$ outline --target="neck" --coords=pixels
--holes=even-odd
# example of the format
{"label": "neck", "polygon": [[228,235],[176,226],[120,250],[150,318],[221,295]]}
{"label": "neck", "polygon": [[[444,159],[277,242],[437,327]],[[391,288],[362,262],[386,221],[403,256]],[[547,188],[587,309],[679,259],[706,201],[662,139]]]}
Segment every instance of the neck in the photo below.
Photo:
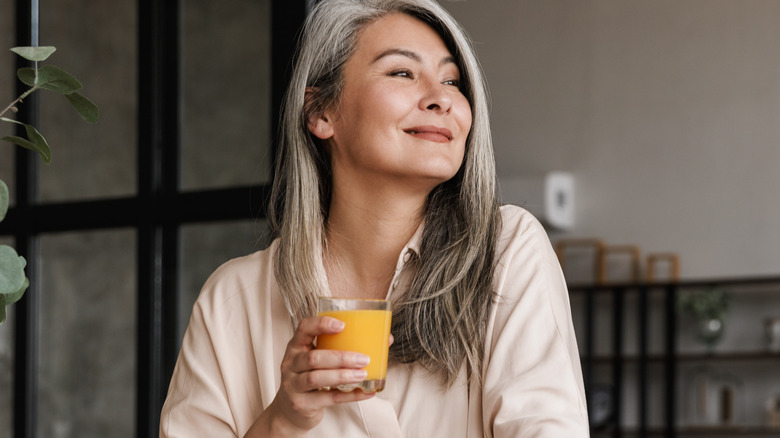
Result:
{"label": "neck", "polygon": [[364,199],[348,196],[340,196],[335,192],[331,203],[326,231],[327,243],[324,256],[324,262],[332,295],[357,298],[385,298],[394,274],[398,256],[421,222],[425,199],[396,198],[391,199],[378,193]]}

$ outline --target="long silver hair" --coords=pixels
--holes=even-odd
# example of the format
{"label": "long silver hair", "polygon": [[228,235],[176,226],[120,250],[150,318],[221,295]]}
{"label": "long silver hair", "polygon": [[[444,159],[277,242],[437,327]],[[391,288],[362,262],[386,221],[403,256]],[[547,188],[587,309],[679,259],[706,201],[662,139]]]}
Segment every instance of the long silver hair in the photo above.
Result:
{"label": "long silver hair", "polygon": [[486,324],[493,297],[493,277],[496,240],[501,223],[496,190],[495,165],[488,116],[488,100],[483,77],[470,40],[449,13],[433,0],[324,0],[317,3],[308,15],[301,34],[292,77],[283,106],[279,148],[270,203],[269,218],[273,236],[279,239],[275,256],[275,274],[294,324],[316,312],[316,298],[327,287],[316,273],[321,271],[325,231],[331,194],[331,178],[328,158],[320,142],[308,131],[307,120],[337,104],[343,85],[343,67],[354,51],[360,30],[367,24],[390,13],[404,13],[419,19],[431,26],[441,37],[456,60],[461,73],[461,90],[471,104],[472,126],[466,144],[464,161],[456,176],[433,189],[427,200],[420,254],[410,262],[415,273],[408,292],[394,302],[392,332],[396,340],[391,349],[391,358],[403,362],[415,361],[440,377],[443,385],[452,385],[466,360],[469,379],[481,380]]}

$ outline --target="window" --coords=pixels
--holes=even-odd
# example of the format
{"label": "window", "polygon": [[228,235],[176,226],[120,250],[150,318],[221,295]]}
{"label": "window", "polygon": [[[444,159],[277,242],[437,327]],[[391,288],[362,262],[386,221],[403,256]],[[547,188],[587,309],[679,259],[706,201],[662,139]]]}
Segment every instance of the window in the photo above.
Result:
{"label": "window", "polygon": [[[85,125],[59,95],[40,93],[37,99],[27,99],[19,116],[37,124],[52,146],[52,165],[44,166],[33,154],[9,145],[0,145],[0,176],[11,188],[12,208],[0,227],[0,243],[13,245],[27,260],[31,286],[23,299],[9,308],[9,320],[0,327],[0,437],[157,437],[160,411],[192,305],[205,278],[224,260],[260,249],[268,243],[263,206],[272,180],[273,136],[296,33],[305,15],[306,1],[257,0],[181,1],[119,0],[108,2],[50,0],[38,6],[38,0],[0,0],[0,10],[18,12],[0,14],[0,42],[9,48],[16,45],[54,45],[59,49],[48,62],[72,73],[85,84],[84,93],[99,105],[102,117],[97,125]],[[16,59],[10,55],[0,59],[0,98],[6,103],[14,98]],[[8,126],[0,126],[2,136],[10,134]]]}

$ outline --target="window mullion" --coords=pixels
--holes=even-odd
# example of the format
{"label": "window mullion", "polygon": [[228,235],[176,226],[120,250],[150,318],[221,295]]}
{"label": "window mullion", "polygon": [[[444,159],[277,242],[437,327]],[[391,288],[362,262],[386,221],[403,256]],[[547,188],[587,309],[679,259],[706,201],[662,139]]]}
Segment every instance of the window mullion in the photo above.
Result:
{"label": "window mullion", "polygon": [[[37,412],[37,378],[39,294],[38,267],[40,259],[37,244],[38,240],[29,227],[31,211],[36,202],[38,182],[38,158],[34,152],[16,148],[15,153],[16,181],[16,209],[23,225],[15,229],[16,251],[28,261],[26,272],[31,284],[24,296],[15,306],[16,317],[15,330],[14,381],[14,436],[20,438],[31,438],[36,436]],[[38,45],[38,0],[16,0],[16,45],[21,46]],[[39,106],[37,93],[28,97],[19,109],[18,119],[29,124],[39,126]],[[30,62],[17,56],[17,68],[32,66]],[[17,81],[17,95],[22,94],[27,87]],[[17,135],[26,136],[23,126],[17,126]]]}
{"label": "window mullion", "polygon": [[167,387],[167,377],[170,358],[171,338],[175,349],[175,333],[169,333],[169,327],[175,327],[176,305],[176,275],[178,236],[178,224],[169,222],[171,207],[163,201],[178,192],[179,118],[179,19],[180,1],[168,1],[140,0],[139,5],[138,25],[139,33],[139,99],[138,176],[140,205],[143,210],[138,230],[138,326],[137,437],[157,436],[160,411]]}

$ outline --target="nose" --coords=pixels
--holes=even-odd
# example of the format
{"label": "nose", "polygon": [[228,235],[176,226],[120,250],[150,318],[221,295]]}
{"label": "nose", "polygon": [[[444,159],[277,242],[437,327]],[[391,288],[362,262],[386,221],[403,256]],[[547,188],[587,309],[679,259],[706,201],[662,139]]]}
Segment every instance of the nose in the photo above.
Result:
{"label": "nose", "polygon": [[435,79],[430,79],[425,81],[424,85],[424,91],[419,104],[421,110],[428,111],[433,111],[441,113],[449,113],[452,107],[452,99],[446,86]]}

